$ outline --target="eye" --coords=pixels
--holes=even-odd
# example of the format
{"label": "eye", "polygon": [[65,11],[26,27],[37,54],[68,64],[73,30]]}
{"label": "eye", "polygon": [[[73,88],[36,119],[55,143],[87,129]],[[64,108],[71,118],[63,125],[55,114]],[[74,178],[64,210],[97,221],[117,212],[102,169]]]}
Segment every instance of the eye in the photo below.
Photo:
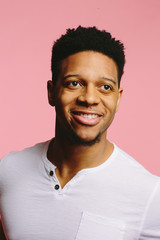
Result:
{"label": "eye", "polygon": [[80,86],[80,85],[79,81],[70,81],[66,82],[65,86],[69,88],[75,88]]}
{"label": "eye", "polygon": [[101,88],[106,91],[113,89],[108,85],[102,85]]}
{"label": "eye", "polygon": [[69,85],[74,86],[78,86],[79,84],[79,82],[77,81],[72,81],[72,83],[71,81]]}

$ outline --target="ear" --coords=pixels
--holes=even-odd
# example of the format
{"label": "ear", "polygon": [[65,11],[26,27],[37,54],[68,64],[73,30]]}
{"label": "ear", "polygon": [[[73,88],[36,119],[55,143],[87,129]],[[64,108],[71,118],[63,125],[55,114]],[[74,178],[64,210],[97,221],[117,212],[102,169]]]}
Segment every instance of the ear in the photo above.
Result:
{"label": "ear", "polygon": [[121,88],[118,89],[119,93],[118,91],[118,97],[116,109],[116,113],[118,111],[121,99],[123,91],[123,89]]}
{"label": "ear", "polygon": [[55,87],[53,83],[53,81],[49,80],[47,83],[48,98],[49,103],[51,106],[55,106]]}

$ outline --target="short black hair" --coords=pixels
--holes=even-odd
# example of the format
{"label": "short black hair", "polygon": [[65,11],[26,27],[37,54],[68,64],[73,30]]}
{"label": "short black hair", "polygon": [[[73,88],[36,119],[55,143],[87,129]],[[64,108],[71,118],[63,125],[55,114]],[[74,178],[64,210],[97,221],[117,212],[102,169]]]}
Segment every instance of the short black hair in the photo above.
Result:
{"label": "short black hair", "polygon": [[124,70],[125,58],[124,47],[123,43],[116,39],[112,37],[110,33],[105,31],[106,30],[98,30],[95,26],[93,27],[87,27],[89,28],[79,26],[75,29],[67,29],[66,34],[62,35],[56,42],[55,40],[52,50],[51,66],[52,74],[52,78],[53,82],[56,82],[60,70],[61,62],[62,60],[71,55],[82,51],[86,51],[89,50],[102,53],[106,55],[114,60],[118,67],[118,84],[120,87],[120,81]]}

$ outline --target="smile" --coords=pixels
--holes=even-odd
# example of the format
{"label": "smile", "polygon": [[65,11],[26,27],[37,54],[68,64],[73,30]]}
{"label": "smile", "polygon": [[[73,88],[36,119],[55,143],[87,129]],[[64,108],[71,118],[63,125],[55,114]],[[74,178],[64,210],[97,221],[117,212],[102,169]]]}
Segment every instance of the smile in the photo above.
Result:
{"label": "smile", "polygon": [[93,119],[99,117],[97,114],[89,114],[77,113],[77,115],[81,116],[88,119]]}
{"label": "smile", "polygon": [[92,126],[97,125],[101,119],[101,116],[103,116],[95,113],[88,113],[84,112],[86,113],[78,112],[72,112],[72,115],[73,117],[76,121],[77,122],[83,125]]}

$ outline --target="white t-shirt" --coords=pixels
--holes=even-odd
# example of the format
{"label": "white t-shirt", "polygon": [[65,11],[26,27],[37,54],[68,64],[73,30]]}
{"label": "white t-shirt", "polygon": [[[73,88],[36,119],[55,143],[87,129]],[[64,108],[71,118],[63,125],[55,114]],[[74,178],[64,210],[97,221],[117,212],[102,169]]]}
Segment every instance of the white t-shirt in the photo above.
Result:
{"label": "white t-shirt", "polygon": [[9,240],[110,240],[151,240],[160,239],[160,178],[151,174],[132,158],[124,152],[114,145],[114,150],[110,157],[102,164],[97,167],[84,169],[79,172],[61,189],[60,185],[55,174],[55,166],[46,157],[49,141],[47,142],[38,144],[33,147],[25,149],[20,152],[13,152],[5,156],[0,163],[0,212],[3,224]]}

